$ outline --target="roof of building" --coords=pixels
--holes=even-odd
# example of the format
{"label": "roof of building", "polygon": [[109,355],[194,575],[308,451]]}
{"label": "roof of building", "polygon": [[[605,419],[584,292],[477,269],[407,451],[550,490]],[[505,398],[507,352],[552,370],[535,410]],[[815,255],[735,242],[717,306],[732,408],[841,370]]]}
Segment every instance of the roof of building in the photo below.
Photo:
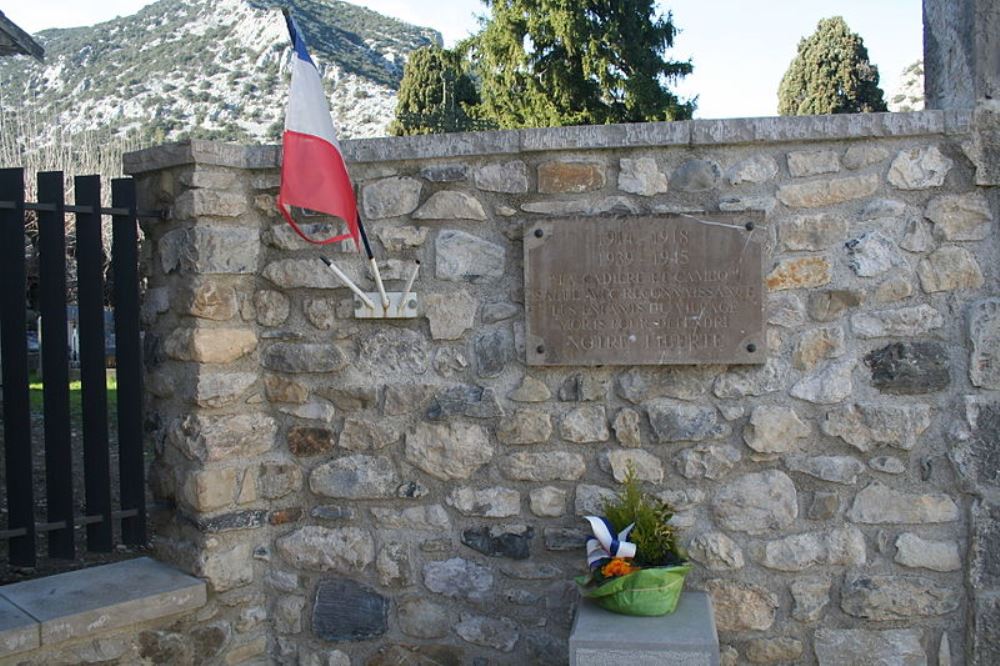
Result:
{"label": "roof of building", "polygon": [[4,14],[0,11],[0,56],[17,55],[30,55],[41,61],[44,57],[44,48],[39,44],[28,34],[7,18]]}

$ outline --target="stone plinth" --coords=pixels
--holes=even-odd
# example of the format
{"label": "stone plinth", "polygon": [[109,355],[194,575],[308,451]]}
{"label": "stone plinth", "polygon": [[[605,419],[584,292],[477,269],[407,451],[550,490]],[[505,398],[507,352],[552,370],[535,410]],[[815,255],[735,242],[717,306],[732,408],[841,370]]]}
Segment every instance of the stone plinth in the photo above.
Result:
{"label": "stone plinth", "polygon": [[570,666],[598,666],[628,664],[635,666],[718,666],[721,657],[711,601],[706,593],[689,591],[683,594],[674,614],[658,617],[633,617],[608,612],[586,599],[581,600],[569,640]]}

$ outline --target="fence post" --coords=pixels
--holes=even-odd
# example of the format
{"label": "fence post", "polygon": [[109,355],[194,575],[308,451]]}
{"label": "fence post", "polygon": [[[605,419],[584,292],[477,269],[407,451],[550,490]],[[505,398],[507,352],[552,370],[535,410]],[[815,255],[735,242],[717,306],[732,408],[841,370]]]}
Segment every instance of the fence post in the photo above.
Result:
{"label": "fence post", "polygon": [[92,207],[95,213],[76,213],[76,245],[78,288],[82,421],[86,514],[103,516],[102,522],[87,525],[87,549],[96,552],[110,552],[113,547],[113,536],[106,383],[106,364],[104,322],[104,282],[102,272],[104,264],[101,229],[101,193],[100,176],[75,177],[75,199],[77,206]]}
{"label": "fence post", "polygon": [[8,528],[23,529],[25,534],[9,539],[10,564],[17,566],[34,567],[36,559],[32,470],[31,430],[27,359],[26,284],[24,214],[25,190],[23,168],[0,169],[0,201],[14,201],[13,209],[0,209],[0,286],[0,345],[2,349],[2,371],[4,415],[5,471],[7,484]]}
{"label": "fence post", "polygon": [[113,250],[112,254],[118,389],[118,431],[121,504],[123,511],[135,510],[137,515],[124,517],[122,521],[122,539],[125,544],[145,544],[146,511],[142,421],[142,377],[139,322],[139,305],[138,244],[135,183],[131,178],[112,180],[112,207],[129,210],[127,214],[112,216]]}

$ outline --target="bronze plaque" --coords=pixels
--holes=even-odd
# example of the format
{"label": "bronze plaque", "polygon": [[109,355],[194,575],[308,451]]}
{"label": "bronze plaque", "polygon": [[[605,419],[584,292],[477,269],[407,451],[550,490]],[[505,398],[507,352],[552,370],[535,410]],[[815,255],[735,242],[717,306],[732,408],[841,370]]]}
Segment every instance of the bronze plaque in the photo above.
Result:
{"label": "bronze plaque", "polygon": [[763,241],[765,237],[761,213],[718,213],[648,217],[573,219],[532,222],[525,227],[524,250],[527,364],[532,365],[635,365],[723,363],[748,364],[765,362],[765,331],[763,305]]}

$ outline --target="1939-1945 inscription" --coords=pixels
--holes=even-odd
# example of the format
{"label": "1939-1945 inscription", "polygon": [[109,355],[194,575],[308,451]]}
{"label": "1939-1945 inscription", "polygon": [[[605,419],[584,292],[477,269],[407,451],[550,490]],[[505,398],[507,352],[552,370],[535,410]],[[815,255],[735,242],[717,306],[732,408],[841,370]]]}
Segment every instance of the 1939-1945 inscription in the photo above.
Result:
{"label": "1939-1945 inscription", "polygon": [[762,240],[761,214],[710,214],[559,220],[528,224],[524,238],[524,249],[527,363],[531,365],[615,365],[725,363],[763,363],[765,359]]}

